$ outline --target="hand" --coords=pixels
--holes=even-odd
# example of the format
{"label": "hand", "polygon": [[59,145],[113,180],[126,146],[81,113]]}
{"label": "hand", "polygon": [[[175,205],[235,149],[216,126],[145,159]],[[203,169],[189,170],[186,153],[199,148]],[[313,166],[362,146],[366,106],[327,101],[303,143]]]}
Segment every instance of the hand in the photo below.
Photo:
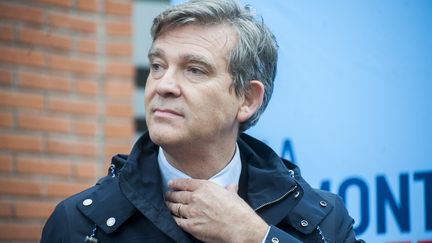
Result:
{"label": "hand", "polygon": [[249,206],[244,200],[237,195],[237,187],[232,185],[228,186],[227,189],[207,180],[187,179],[177,179],[169,182],[168,186],[172,191],[166,192],[166,202],[168,207],[173,215],[176,222],[181,228],[191,234],[196,238],[202,241],[209,242],[262,242],[267,230],[268,226]]}

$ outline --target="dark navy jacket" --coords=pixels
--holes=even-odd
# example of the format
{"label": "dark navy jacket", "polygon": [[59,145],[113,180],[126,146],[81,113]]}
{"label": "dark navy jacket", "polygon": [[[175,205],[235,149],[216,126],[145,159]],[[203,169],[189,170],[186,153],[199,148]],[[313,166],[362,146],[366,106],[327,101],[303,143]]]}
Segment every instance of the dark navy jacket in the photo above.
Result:
{"label": "dark navy jacket", "polygon": [[[158,147],[150,141],[148,134],[144,134],[135,145],[129,156],[119,154],[113,158],[111,175],[104,177],[93,187],[61,202],[49,218],[43,230],[41,242],[46,243],[65,242],[69,243],[90,242],[106,243],[110,242],[199,242],[177,226],[164,202],[161,183],[161,177],[157,161]],[[357,242],[352,228],[353,222],[339,197],[331,193],[313,189],[303,180],[297,167],[288,161],[280,159],[269,147],[246,134],[242,134],[238,140],[242,163],[242,170],[239,186],[239,194],[271,227],[266,242],[325,242]]]}

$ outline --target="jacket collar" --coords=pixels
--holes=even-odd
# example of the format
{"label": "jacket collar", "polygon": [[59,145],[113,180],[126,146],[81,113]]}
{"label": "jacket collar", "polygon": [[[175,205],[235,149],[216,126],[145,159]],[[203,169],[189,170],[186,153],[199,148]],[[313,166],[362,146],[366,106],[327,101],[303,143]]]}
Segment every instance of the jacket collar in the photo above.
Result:
{"label": "jacket collar", "polygon": [[[96,190],[88,196],[79,201],[77,205],[78,209],[89,218],[93,220],[96,225],[106,233],[109,234],[113,232],[137,210],[125,197],[121,196],[121,191],[117,182],[117,178],[107,176],[103,178],[103,180]],[[113,225],[108,226],[109,218],[113,224]],[[114,223],[110,218],[115,219]]]}
{"label": "jacket collar", "polygon": [[[248,178],[252,178],[247,180],[247,200],[250,206],[269,224],[276,225],[283,220],[288,222],[292,226],[304,234],[308,234],[312,232],[332,209],[332,205],[324,200],[302,177],[300,173],[300,169],[292,163],[279,157],[270,147],[258,140],[246,134],[241,134],[238,143],[243,156],[242,161],[246,162]],[[307,226],[302,225],[303,219],[308,222]]]}
{"label": "jacket collar", "polygon": [[[80,211],[90,219],[101,229],[108,234],[112,233],[138,210],[156,226],[163,232],[177,242],[191,242],[190,238],[176,224],[165,204],[161,184],[161,177],[158,165],[156,161],[158,148],[155,144],[151,143],[148,134],[144,134],[135,144],[129,156],[123,155],[118,155],[112,158],[112,163],[117,172],[115,177],[107,176],[101,179],[97,184],[94,191],[78,202],[77,206]],[[115,223],[111,226],[106,225],[109,218],[115,218]],[[92,206],[85,206],[84,199],[92,199]]]}
{"label": "jacket collar", "polygon": [[[135,144],[129,156],[121,155],[115,156],[112,161],[116,168],[122,168],[116,177],[104,177],[89,198],[94,200],[92,207],[86,207],[81,202],[77,205],[81,212],[91,219],[106,233],[112,233],[130,217],[137,209],[163,232],[178,242],[190,242],[188,235],[177,226],[164,202],[161,184],[161,177],[157,161],[158,146],[151,142],[147,132]],[[309,233],[313,231],[327,214],[331,211],[332,206],[320,207],[319,203],[323,200],[303,179],[298,168],[290,162],[281,160],[273,150],[266,145],[250,136],[241,134],[238,141],[243,165],[239,188],[239,193],[249,204],[267,223],[275,225],[286,219],[295,228],[304,233]],[[112,227],[107,227],[106,220],[111,217],[115,217],[116,223]],[[304,227],[299,223],[304,219],[308,220],[308,226]]]}
{"label": "jacket collar", "polygon": [[[269,148],[268,146],[248,135],[242,134],[238,141],[242,157],[243,164],[247,169],[247,177],[248,175],[247,185],[240,185],[240,187],[247,186],[247,200],[249,204],[255,211],[275,202],[284,197],[284,195],[293,191],[297,187],[297,183],[291,176],[291,172],[288,170],[274,151]],[[241,187],[240,190],[244,190]]]}

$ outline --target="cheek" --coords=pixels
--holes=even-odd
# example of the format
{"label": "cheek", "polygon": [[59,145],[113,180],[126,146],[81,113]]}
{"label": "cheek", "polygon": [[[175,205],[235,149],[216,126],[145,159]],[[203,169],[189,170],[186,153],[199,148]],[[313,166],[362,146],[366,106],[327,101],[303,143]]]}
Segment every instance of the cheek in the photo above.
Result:
{"label": "cheek", "polygon": [[148,102],[148,100],[149,102],[154,94],[154,82],[152,82],[149,78],[146,82],[146,84],[144,90],[144,101],[146,106]]}
{"label": "cheek", "polygon": [[144,98],[143,102],[144,100],[144,105],[147,106],[148,104],[149,98],[150,100],[150,95],[148,90],[146,89],[145,89],[144,94]]}
{"label": "cheek", "polygon": [[147,117],[149,114],[150,107],[152,94],[151,93],[147,88],[147,85],[146,88],[144,92],[144,99],[145,100],[139,101],[144,103],[144,108],[145,116]]}
{"label": "cheek", "polygon": [[217,102],[211,102],[208,106],[207,111],[209,114],[209,116],[221,121],[229,122],[233,120],[236,117],[239,106],[239,102],[238,101],[235,97],[228,95],[224,95],[220,96],[216,95],[213,99],[215,100],[212,100]]}

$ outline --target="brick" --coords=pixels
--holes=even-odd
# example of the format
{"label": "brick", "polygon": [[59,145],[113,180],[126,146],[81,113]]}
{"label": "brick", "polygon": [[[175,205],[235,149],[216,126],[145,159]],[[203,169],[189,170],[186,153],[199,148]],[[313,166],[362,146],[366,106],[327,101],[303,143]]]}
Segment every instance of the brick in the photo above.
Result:
{"label": "brick", "polygon": [[45,64],[45,62],[43,53],[31,50],[32,49],[21,49],[10,47],[0,47],[0,62],[3,62],[16,64],[31,65],[29,66],[43,67]]}
{"label": "brick", "polygon": [[10,155],[0,155],[0,171],[5,172],[12,172],[13,169],[12,158]]}
{"label": "brick", "polygon": [[109,35],[124,36],[131,36],[132,34],[132,26],[130,22],[123,22],[117,21],[115,22],[111,21],[106,23],[106,31]]}
{"label": "brick", "polygon": [[7,218],[13,216],[12,205],[12,203],[10,202],[4,201],[0,201],[0,217]]}
{"label": "brick", "polygon": [[122,117],[132,117],[133,113],[132,103],[128,104],[111,103],[107,103],[105,107],[105,113],[107,116]]}
{"label": "brick", "polygon": [[26,93],[18,92],[10,92],[0,91],[0,106],[25,108],[42,109],[44,105],[44,98],[42,95]]}
{"label": "brick", "polygon": [[31,200],[32,201],[20,201],[15,203],[15,216],[18,218],[35,218],[44,219],[48,218],[53,211],[56,205],[55,203],[49,202],[43,202]]}
{"label": "brick", "polygon": [[51,183],[47,184],[47,192],[48,196],[59,197],[67,197],[82,191],[91,186],[93,184],[89,183],[88,184],[84,183],[74,183],[58,182],[54,182],[56,183]]}
{"label": "brick", "polygon": [[126,15],[130,16],[131,15],[132,5],[131,7],[131,2],[119,1],[114,1],[110,0],[105,2],[105,12],[109,14],[120,15]]}
{"label": "brick", "polygon": [[43,23],[43,11],[40,9],[25,6],[21,6],[5,4],[0,4],[0,19],[6,19],[21,20],[41,24]]}
{"label": "brick", "polygon": [[70,48],[71,44],[71,39],[68,37],[62,35],[56,34],[50,31],[44,31],[36,30],[28,28],[22,28],[19,32],[19,36],[18,40],[24,43],[32,44],[37,45],[49,47],[58,49],[67,50]]}
{"label": "brick", "polygon": [[47,151],[51,153],[57,154],[74,155],[80,155],[84,156],[95,157],[97,153],[96,145],[95,143],[85,142],[72,142],[60,140],[53,139],[49,139],[47,143]]}
{"label": "brick", "polygon": [[1,26],[0,27],[0,40],[9,41],[13,40],[13,31],[12,27],[3,25]]}
{"label": "brick", "polygon": [[90,53],[96,53],[97,51],[97,42],[93,40],[83,39],[81,39],[77,41],[77,50],[81,52]]}
{"label": "brick", "polygon": [[31,130],[35,130],[51,132],[60,132],[67,133],[71,131],[71,123],[70,119],[66,118],[40,115],[34,114],[19,114],[18,119],[18,127]]}
{"label": "brick", "polygon": [[105,84],[105,93],[107,96],[122,97],[132,97],[134,90],[134,86],[132,82],[133,81],[126,82],[128,81],[106,81]]}
{"label": "brick", "polygon": [[38,196],[42,195],[42,188],[41,184],[32,180],[27,180],[11,178],[0,178],[0,194],[9,195],[33,196]]}
{"label": "brick", "polygon": [[62,6],[63,7],[71,7],[72,5],[72,4],[71,0],[38,0],[38,2],[46,4]]}
{"label": "brick", "polygon": [[17,164],[16,168],[17,172],[23,173],[34,174],[56,175],[63,176],[69,176],[71,173],[71,166],[69,161],[54,159],[35,158],[33,155],[32,157],[26,156],[19,156],[17,159]]}
{"label": "brick", "polygon": [[87,19],[87,20],[81,18],[83,17],[81,17],[64,14],[51,13],[48,17],[49,21],[47,22],[51,25],[56,27],[65,28],[82,32],[92,33],[96,33],[96,21]]}
{"label": "brick", "polygon": [[51,97],[48,102],[48,108],[53,111],[65,112],[79,114],[83,114],[96,115],[98,111],[98,108],[96,103],[92,101],[75,100],[71,99],[63,98],[57,98]]}
{"label": "brick", "polygon": [[5,223],[0,223],[0,239],[3,240],[30,240],[39,241],[42,229],[42,228],[41,224],[35,223],[17,223],[7,222]]}
{"label": "brick", "polygon": [[98,11],[98,4],[97,0],[78,0],[77,5],[78,9],[82,10],[95,12]]}
{"label": "brick", "polygon": [[74,164],[74,171],[75,176],[79,178],[90,179],[97,179],[99,176],[97,172],[97,165],[94,163],[77,163],[79,164]]}
{"label": "brick", "polygon": [[0,144],[0,149],[7,149],[19,151],[28,151],[39,152],[43,150],[43,143],[42,138],[37,136],[23,135],[8,135],[0,134],[0,141],[2,141]]}
{"label": "brick", "polygon": [[6,70],[0,70],[0,84],[12,84],[12,75],[10,71]]}
{"label": "brick", "polygon": [[97,127],[97,123],[92,121],[78,121],[74,122],[74,130],[76,134],[90,136],[95,136],[96,134]]}
{"label": "brick", "polygon": [[105,137],[110,138],[132,138],[133,136],[134,129],[132,123],[133,122],[116,122],[118,123],[111,122],[104,125],[104,131]]}
{"label": "brick", "polygon": [[76,92],[87,95],[97,95],[98,93],[98,84],[96,81],[88,80],[79,80],[77,81],[76,82]]}
{"label": "brick", "polygon": [[47,61],[48,59],[47,65],[52,69],[74,72],[92,74],[98,73],[98,65],[95,59],[91,59],[75,58],[68,57],[56,55],[49,55]]}
{"label": "brick", "polygon": [[132,65],[129,63],[125,63],[116,62],[112,63],[107,63],[106,68],[106,74],[109,75],[119,76],[132,77],[134,73],[134,69]]}
{"label": "brick", "polygon": [[69,79],[61,77],[50,75],[45,75],[33,73],[20,73],[18,77],[18,85],[22,87],[40,89],[44,90],[63,91],[67,91],[71,90],[71,82]]}
{"label": "brick", "polygon": [[110,44],[106,44],[106,53],[110,55],[117,56],[130,56],[132,53],[132,47],[131,43],[108,43]]}
{"label": "brick", "polygon": [[13,122],[13,114],[10,112],[6,112],[0,111],[0,127],[10,128],[13,127],[14,123]]}

